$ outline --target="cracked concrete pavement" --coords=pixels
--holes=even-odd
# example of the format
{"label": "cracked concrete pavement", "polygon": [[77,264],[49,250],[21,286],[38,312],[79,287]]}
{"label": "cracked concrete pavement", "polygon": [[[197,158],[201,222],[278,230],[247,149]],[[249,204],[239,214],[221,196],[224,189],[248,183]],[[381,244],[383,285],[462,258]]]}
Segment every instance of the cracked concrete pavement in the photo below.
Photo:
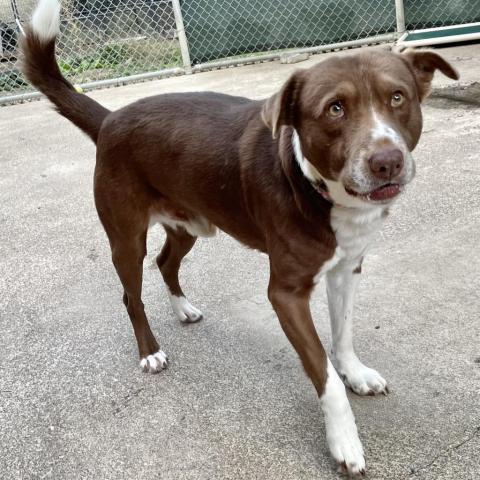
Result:
{"label": "cracked concrete pavement", "polygon": [[[174,318],[153,260],[164,238],[160,227],[152,229],[145,263],[144,300],[153,330],[172,362],[168,370],[154,377],[139,372],[133,333],[121,300],[121,289],[110,260],[108,243],[97,218],[92,199],[93,144],[42,101],[0,108],[0,325],[0,479],[314,479],[336,479],[324,438],[324,426],[318,400],[266,299],[268,265],[266,257],[243,247],[225,235],[200,240],[182,266],[182,280],[191,301],[205,312],[204,322],[183,326]],[[416,180],[397,204],[365,262],[355,315],[357,351],[366,363],[380,370],[391,384],[389,397],[363,398],[349,394],[367,455],[368,479],[470,480],[480,478],[480,350],[479,346],[480,232],[478,83],[480,68],[480,45],[469,45],[441,50],[462,72],[461,86],[438,75],[435,81],[436,91],[424,110],[424,134],[415,153],[418,169]],[[305,67],[323,58],[320,54],[297,66],[265,63],[92,92],[92,96],[113,109],[141,97],[161,92],[211,90],[262,98],[274,92],[293,69]],[[328,349],[330,340],[324,284],[319,285],[311,304],[319,333]]]}

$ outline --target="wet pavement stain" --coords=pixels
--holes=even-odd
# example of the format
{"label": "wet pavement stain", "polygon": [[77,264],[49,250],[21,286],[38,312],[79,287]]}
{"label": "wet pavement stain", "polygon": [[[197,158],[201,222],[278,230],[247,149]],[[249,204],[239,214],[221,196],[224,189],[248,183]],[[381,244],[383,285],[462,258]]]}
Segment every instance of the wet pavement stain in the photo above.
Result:
{"label": "wet pavement stain", "polygon": [[446,109],[461,109],[468,110],[480,108],[480,82],[475,82],[466,86],[454,86],[435,89],[427,100],[425,104],[433,108]]}

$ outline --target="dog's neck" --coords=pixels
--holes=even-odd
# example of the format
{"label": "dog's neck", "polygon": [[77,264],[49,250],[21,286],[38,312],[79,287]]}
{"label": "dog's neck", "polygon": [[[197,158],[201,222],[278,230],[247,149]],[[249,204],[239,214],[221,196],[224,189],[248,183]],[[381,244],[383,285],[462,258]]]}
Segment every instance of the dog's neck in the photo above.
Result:
{"label": "dog's neck", "polygon": [[335,205],[335,203],[332,198],[328,190],[328,188],[324,181],[322,180],[315,181],[309,180],[315,190],[327,201],[333,205]]}
{"label": "dog's neck", "polygon": [[336,205],[332,197],[329,192],[327,185],[316,169],[308,161],[304,156],[302,152],[299,135],[295,129],[293,129],[291,139],[294,157],[304,176],[311,184],[315,191],[320,194],[323,198],[331,204]]}

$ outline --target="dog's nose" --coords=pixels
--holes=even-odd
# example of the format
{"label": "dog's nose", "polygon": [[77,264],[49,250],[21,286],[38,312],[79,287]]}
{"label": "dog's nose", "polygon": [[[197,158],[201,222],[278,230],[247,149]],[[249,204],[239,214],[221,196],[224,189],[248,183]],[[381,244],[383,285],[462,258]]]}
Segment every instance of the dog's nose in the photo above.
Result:
{"label": "dog's nose", "polygon": [[404,161],[402,152],[398,149],[392,149],[388,150],[383,150],[375,153],[368,159],[369,166],[371,171],[375,177],[384,180],[391,180],[399,175],[403,169]]}

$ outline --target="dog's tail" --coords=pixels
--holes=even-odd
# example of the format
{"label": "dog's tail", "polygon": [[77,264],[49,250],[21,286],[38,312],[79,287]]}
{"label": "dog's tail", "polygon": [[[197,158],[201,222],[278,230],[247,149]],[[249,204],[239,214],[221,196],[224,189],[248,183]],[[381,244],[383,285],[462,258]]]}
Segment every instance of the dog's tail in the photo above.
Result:
{"label": "dog's tail", "polygon": [[58,0],[40,0],[36,9],[21,41],[21,47],[23,54],[23,71],[27,79],[54,104],[58,112],[72,122],[96,142],[103,120],[111,112],[92,99],[83,94],[76,91],[74,87],[62,74],[55,58],[55,44],[60,25],[60,5]]}

